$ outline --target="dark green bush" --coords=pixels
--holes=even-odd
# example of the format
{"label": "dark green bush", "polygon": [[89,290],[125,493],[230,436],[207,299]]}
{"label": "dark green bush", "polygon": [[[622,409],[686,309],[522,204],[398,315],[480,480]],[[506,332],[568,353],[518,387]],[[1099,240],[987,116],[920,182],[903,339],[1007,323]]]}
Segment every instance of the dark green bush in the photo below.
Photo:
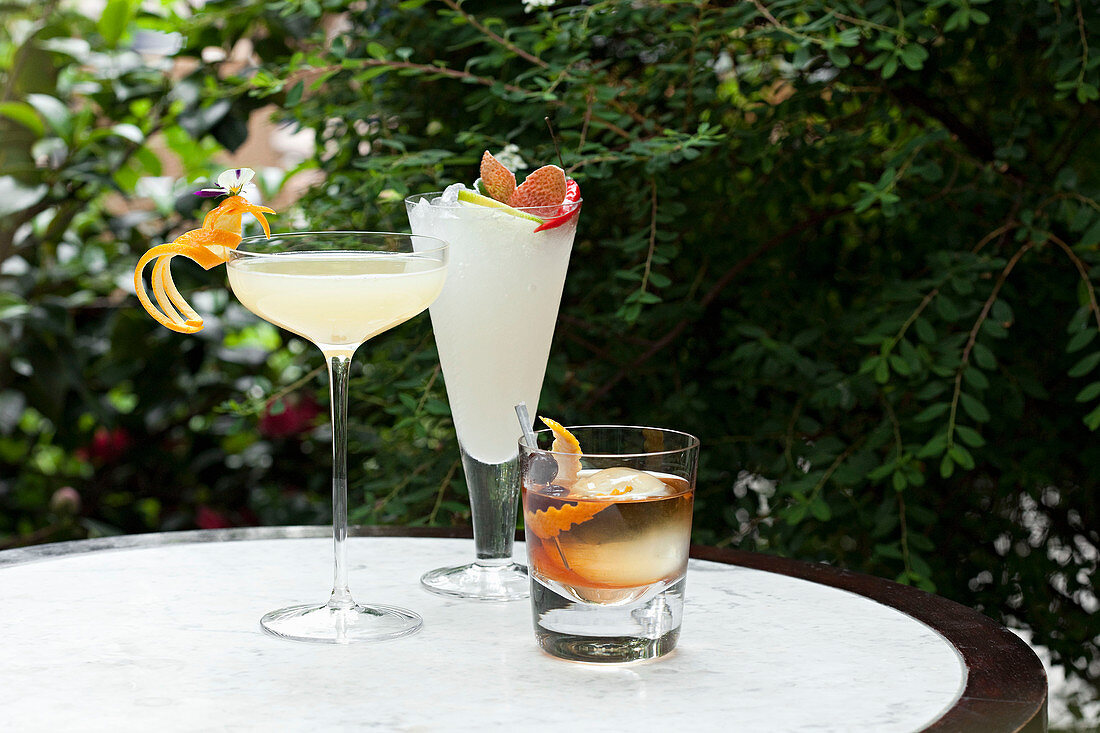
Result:
{"label": "dark green bush", "polygon": [[[474,178],[480,151],[514,144],[532,166],[558,160],[544,117],[556,130],[564,164],[581,183],[585,204],[540,410],[568,422],[625,421],[682,428],[704,439],[695,539],[829,562],[931,589],[1033,632],[1064,663],[1095,684],[1100,666],[1093,579],[1097,565],[1100,401],[1100,254],[1099,15],[1078,0],[798,2],[590,2],[525,11],[519,3],[308,1],[247,6],[214,1],[194,23],[185,52],[252,38],[262,63],[224,79],[212,68],[198,70],[198,109],[221,108],[233,120],[261,101],[279,103],[287,119],[317,131],[322,182],[300,204],[314,227],[405,229],[402,196]],[[102,394],[123,383],[133,409],[114,423],[165,421],[158,439],[179,441],[163,469],[181,491],[275,521],[294,521],[289,505],[323,494],[325,478],[312,436],[264,437],[255,427],[263,396],[295,384],[320,358],[229,310],[225,327],[194,340],[163,334],[132,309],[69,328],[75,337],[97,332],[106,345],[74,379]],[[360,504],[352,519],[367,522],[464,522],[464,490],[427,323],[421,318],[364,347],[353,386],[352,477]],[[76,433],[19,424],[3,438],[71,449]],[[266,363],[224,364],[243,340],[271,352]],[[155,396],[143,391],[140,367],[167,370],[174,382]],[[138,251],[125,234],[101,232],[106,260]],[[64,403],[76,426],[90,401],[76,393]],[[254,386],[260,403],[227,404]],[[170,364],[145,364],[152,343]],[[4,392],[21,400],[34,378]],[[193,429],[171,433],[171,414]],[[174,397],[178,411],[153,409]],[[22,311],[5,322],[30,323]],[[51,482],[20,473],[19,482]]]}

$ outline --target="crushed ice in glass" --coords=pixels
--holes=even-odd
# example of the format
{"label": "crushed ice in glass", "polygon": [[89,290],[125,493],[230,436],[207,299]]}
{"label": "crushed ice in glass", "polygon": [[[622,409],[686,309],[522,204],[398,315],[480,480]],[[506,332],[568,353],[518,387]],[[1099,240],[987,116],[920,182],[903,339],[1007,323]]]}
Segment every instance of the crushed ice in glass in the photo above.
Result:
{"label": "crushed ice in glass", "polygon": [[437,206],[455,206],[458,202],[459,191],[463,190],[467,187],[462,183],[455,183],[448,186],[439,197],[432,199],[430,203]]}

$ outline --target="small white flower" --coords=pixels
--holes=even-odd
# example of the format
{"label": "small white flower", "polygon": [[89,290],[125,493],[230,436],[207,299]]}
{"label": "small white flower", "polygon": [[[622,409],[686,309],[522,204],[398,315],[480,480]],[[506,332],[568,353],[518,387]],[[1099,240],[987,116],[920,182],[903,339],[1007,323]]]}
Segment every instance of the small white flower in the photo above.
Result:
{"label": "small white flower", "polygon": [[528,13],[532,12],[542,7],[549,7],[553,6],[556,0],[523,0],[524,11]]}
{"label": "small white flower", "polygon": [[194,194],[206,197],[212,197],[222,195],[239,195],[251,182],[256,173],[251,168],[238,168],[224,171],[217,177],[217,187],[202,188]]}
{"label": "small white flower", "polygon": [[232,194],[239,194],[242,189],[251,182],[255,175],[254,171],[249,168],[239,168],[224,171],[220,174],[217,180],[219,186],[226,189]]}
{"label": "small white flower", "polygon": [[514,172],[528,169],[529,165],[524,160],[521,156],[519,147],[515,144],[510,143],[505,146],[503,150],[493,156],[505,167]]}

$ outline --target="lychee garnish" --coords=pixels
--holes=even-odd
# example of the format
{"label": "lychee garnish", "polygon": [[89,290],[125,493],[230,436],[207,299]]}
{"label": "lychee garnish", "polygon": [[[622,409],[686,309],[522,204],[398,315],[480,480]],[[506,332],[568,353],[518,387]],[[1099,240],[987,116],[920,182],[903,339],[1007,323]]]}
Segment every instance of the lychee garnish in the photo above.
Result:
{"label": "lychee garnish", "polygon": [[559,206],[564,200],[566,196],[566,178],[564,170],[555,165],[546,165],[536,170],[526,177],[523,183],[514,190],[508,203],[510,206],[519,208],[532,207]]}
{"label": "lychee garnish", "polygon": [[516,182],[514,174],[496,159],[489,151],[485,151],[480,164],[480,177],[484,192],[494,199],[508,205],[516,187]]}

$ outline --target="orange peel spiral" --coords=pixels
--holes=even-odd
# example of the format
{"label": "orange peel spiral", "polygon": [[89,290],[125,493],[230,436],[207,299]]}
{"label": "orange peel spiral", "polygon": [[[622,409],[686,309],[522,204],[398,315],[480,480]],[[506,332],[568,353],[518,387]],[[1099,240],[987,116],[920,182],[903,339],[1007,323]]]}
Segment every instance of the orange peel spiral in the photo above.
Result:
{"label": "orange peel spiral", "polygon": [[[242,239],[242,216],[249,213],[258,220],[266,236],[271,237],[270,227],[264,215],[276,213],[273,209],[253,204],[240,195],[233,194],[205,216],[202,227],[185,232],[170,243],[154,246],[139,259],[134,272],[134,287],[139,301],[148,314],[167,329],[182,333],[195,333],[203,328],[203,320],[181,294],[173,281],[170,268],[171,260],[177,256],[185,256],[208,270],[229,260],[229,252],[237,248]],[[150,279],[153,292],[153,300],[147,292],[143,274],[149,262],[154,262]]]}
{"label": "orange peel spiral", "polygon": [[550,448],[558,465],[557,483],[568,488],[574,484],[582,467],[580,459],[582,452],[579,442],[575,436],[559,423],[553,420],[540,416],[540,420],[551,429],[554,435],[554,440]]}

